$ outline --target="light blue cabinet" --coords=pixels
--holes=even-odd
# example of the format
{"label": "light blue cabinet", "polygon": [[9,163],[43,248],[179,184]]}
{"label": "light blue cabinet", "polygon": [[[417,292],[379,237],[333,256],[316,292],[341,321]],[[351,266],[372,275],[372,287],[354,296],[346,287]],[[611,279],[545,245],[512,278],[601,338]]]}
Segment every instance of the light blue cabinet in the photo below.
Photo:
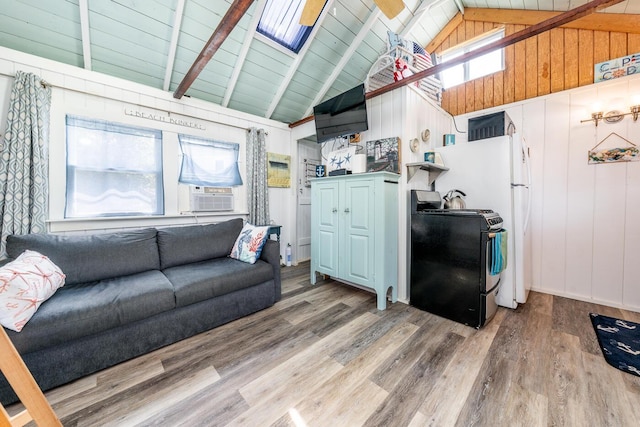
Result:
{"label": "light blue cabinet", "polygon": [[386,172],[377,172],[313,179],[311,185],[311,283],[316,284],[316,273],[324,274],[341,281],[372,289],[377,293],[377,307],[381,310],[385,309],[388,290],[391,289],[391,302],[397,302],[398,250],[398,187],[399,175]]}

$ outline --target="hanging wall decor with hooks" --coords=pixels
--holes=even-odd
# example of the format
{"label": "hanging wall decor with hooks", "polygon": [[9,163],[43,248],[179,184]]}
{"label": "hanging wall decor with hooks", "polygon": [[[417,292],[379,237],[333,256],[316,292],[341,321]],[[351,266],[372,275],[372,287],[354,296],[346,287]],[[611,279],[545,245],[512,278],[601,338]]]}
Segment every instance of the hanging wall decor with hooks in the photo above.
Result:
{"label": "hanging wall decor with hooks", "polygon": [[[636,161],[640,160],[640,151],[634,143],[614,132],[611,132],[608,136],[603,139],[588,152],[588,164],[595,164],[612,163],[621,162]],[[611,137],[614,136],[623,141],[628,145],[625,147],[620,147],[597,150],[598,147]]]}

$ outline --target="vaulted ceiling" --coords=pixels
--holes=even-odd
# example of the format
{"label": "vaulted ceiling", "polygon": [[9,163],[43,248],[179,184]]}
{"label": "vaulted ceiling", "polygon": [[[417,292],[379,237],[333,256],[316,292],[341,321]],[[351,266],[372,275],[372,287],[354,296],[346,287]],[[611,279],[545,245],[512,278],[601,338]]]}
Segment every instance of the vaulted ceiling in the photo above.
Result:
{"label": "vaulted ceiling", "polygon": [[[386,49],[388,31],[393,31],[424,46],[428,45],[457,13],[470,8],[486,8],[564,11],[586,4],[590,0],[404,0],[405,9],[391,21],[381,13],[372,0],[329,0],[309,40],[297,55],[287,51],[254,31],[266,0],[255,0],[186,92],[186,96],[201,99],[230,108],[288,123],[294,122],[311,114],[313,106],[364,81],[371,66]],[[174,92],[232,4],[229,0],[0,0],[0,45],[9,48],[165,90]],[[640,0],[626,0],[603,11],[607,13],[640,14]]]}

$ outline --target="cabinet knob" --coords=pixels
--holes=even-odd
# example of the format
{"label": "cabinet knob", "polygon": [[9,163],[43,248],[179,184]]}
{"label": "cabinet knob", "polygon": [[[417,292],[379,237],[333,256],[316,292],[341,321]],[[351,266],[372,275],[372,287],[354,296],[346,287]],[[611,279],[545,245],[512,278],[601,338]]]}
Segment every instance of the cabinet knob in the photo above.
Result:
{"label": "cabinet knob", "polygon": [[350,211],[350,209],[349,208],[345,208],[344,212],[347,213],[351,212]]}
{"label": "cabinet knob", "polygon": [[337,208],[333,208],[332,211],[334,213],[338,212],[337,211]]}

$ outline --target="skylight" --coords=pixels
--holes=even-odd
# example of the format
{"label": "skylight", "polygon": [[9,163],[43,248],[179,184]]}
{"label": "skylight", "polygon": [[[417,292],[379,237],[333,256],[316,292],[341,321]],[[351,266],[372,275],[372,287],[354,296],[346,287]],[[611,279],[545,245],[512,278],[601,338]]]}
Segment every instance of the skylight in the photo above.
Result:
{"label": "skylight", "polygon": [[276,42],[295,53],[298,53],[306,41],[314,27],[312,26],[301,26],[299,23],[305,0],[267,0],[266,5],[257,27],[257,31],[272,40]]}

